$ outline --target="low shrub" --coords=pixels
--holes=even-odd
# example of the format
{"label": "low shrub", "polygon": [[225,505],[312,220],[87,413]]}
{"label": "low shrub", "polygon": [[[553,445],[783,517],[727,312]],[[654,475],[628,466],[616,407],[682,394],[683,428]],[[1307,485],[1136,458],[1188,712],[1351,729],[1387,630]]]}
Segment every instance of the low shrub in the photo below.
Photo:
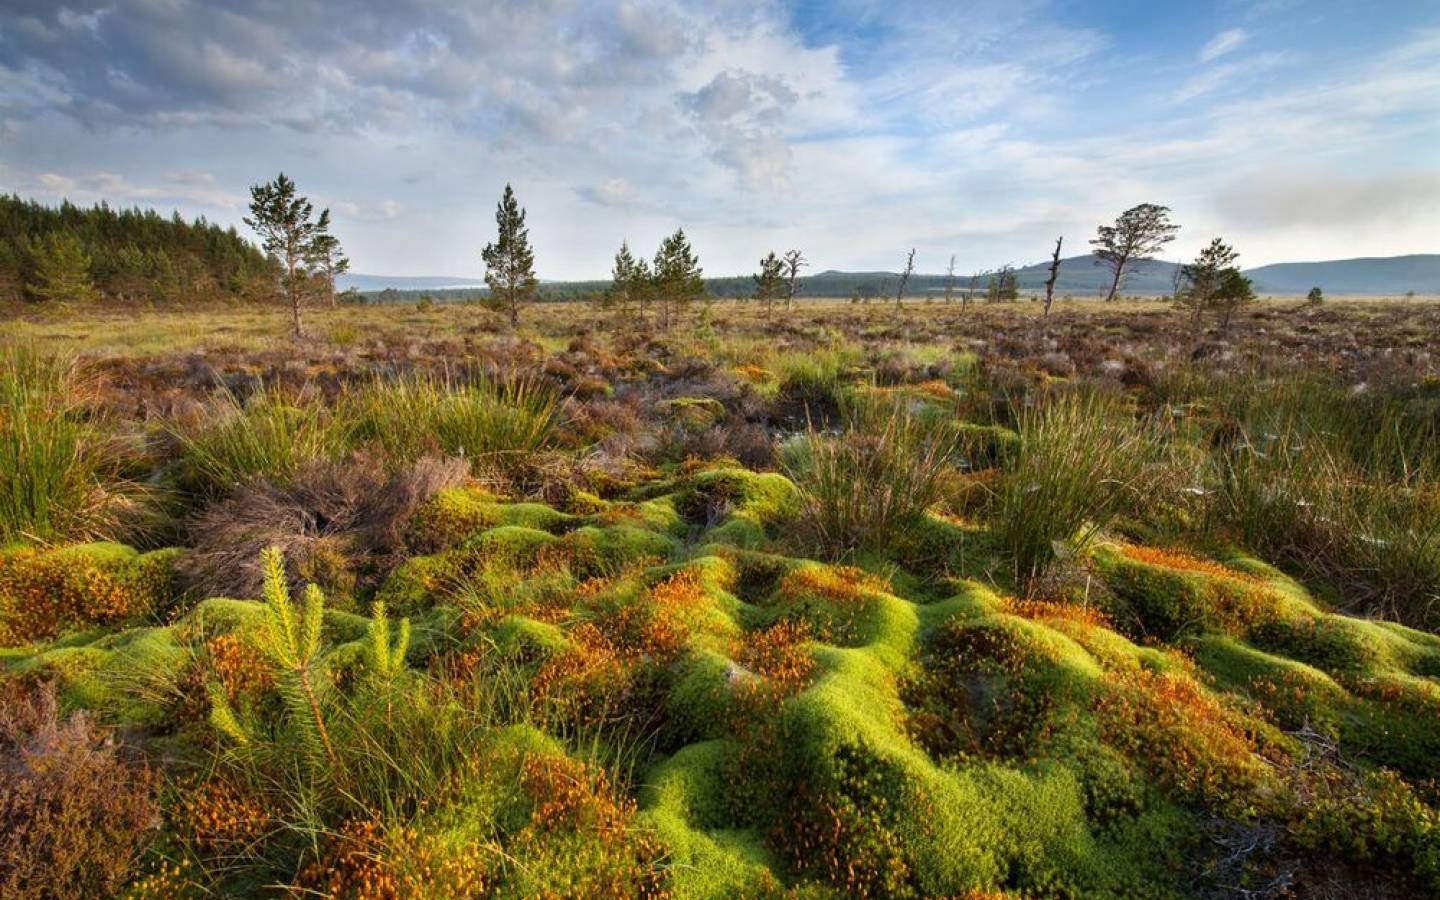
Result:
{"label": "low shrub", "polygon": [[82,712],[60,716],[54,686],[42,686],[29,695],[0,702],[0,895],[12,899],[111,896],[126,882],[158,823],[152,776],[145,768],[124,762],[110,735]]}

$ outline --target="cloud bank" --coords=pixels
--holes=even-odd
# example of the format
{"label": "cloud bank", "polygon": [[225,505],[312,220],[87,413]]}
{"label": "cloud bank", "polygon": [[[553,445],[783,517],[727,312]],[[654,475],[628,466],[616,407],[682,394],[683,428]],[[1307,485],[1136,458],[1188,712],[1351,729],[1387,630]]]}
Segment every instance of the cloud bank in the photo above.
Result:
{"label": "cloud bank", "polygon": [[1440,21],[1389,16],[1370,41],[1332,47],[1363,11],[1334,10],[1299,21],[1255,6],[1239,25],[1193,35],[1095,11],[1085,16],[1041,1],[950,3],[555,0],[455,4],[433,0],[337,0],[309,3],[239,0],[6,0],[0,7],[0,176],[11,190],[46,198],[156,205],[238,224],[249,184],[286,170],[320,203],[331,206],[358,271],[475,274],[501,187],[511,181],[528,209],[542,277],[600,277],[622,238],[643,249],[683,224],[712,274],[748,272],[766,250],[801,246],[818,267],[895,268],[912,245],[924,270],[937,270],[955,252],[963,269],[1037,260],[1059,232],[1078,247],[1099,222],[1142,200],[1170,204],[1183,225],[1181,253],[1221,232],[1237,242],[1251,265],[1286,258],[1432,251],[1440,220],[1433,201],[1440,161],[1423,149],[1440,139]]}

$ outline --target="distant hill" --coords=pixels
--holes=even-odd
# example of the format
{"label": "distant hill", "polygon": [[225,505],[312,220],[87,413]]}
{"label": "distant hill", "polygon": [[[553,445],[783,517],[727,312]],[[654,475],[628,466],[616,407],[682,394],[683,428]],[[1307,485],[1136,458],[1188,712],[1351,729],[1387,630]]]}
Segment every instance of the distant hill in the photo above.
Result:
{"label": "distant hill", "polygon": [[484,287],[484,281],[480,279],[443,276],[389,276],[354,273],[347,273],[336,278],[338,290],[354,289],[363,293],[376,292],[388,289],[405,291],[443,290],[447,289]]}
{"label": "distant hill", "polygon": [[[1440,293],[1440,254],[1267,265],[1246,271],[1261,294],[1301,294],[1318,285],[1328,294],[1402,294],[1409,291],[1427,295]],[[378,299],[411,301],[428,292],[447,300],[472,299],[485,293],[482,280],[428,276],[400,277],[349,275],[343,286],[355,283],[357,289]],[[899,284],[899,273],[823,271],[801,278],[802,297],[893,297]],[[1056,290],[1058,295],[1095,295],[1108,291],[1112,274],[1090,254],[1062,259]],[[1168,295],[1173,291],[1177,262],[1149,259],[1138,262],[1123,282],[1122,292],[1128,295]],[[592,295],[608,288],[608,280],[541,282],[541,299],[562,299]],[[711,296],[727,298],[752,296],[755,284],[748,275],[705,279]],[[1016,268],[1019,291],[1026,296],[1043,291],[1049,268],[1049,261]],[[906,286],[906,297],[917,298],[943,295],[946,275],[916,273]],[[957,293],[971,290],[972,274],[957,273],[953,282]],[[985,290],[986,276],[973,280],[978,291]]]}
{"label": "distant hill", "polygon": [[1284,293],[1303,293],[1318,285],[1327,293],[1402,294],[1409,291],[1424,294],[1440,293],[1440,254],[1417,254],[1396,257],[1362,258],[1315,262],[1282,263],[1259,267],[1246,272],[1261,292]]}

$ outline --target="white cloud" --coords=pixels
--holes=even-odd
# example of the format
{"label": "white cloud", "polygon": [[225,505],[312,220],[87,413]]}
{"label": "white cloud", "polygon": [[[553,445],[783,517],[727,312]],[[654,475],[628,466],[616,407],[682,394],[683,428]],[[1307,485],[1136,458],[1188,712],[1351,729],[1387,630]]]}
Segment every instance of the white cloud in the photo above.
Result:
{"label": "white cloud", "polygon": [[208,173],[170,173],[153,182],[141,183],[115,172],[93,171],[76,174],[62,174],[45,171],[22,177],[20,187],[57,199],[68,199],[77,203],[92,203],[104,200],[117,205],[139,204],[170,205],[190,205],[213,209],[240,210],[246,201],[242,195],[222,189]]}
{"label": "white cloud", "polygon": [[1233,51],[1248,41],[1251,36],[1242,28],[1230,28],[1217,33],[1200,51],[1199,58],[1201,62],[1209,62]]}
{"label": "white cloud", "polygon": [[[919,0],[901,16],[882,0],[836,0],[824,10],[836,29],[805,32],[779,0],[617,0],[447,4],[432,0],[350,0],[345,17],[320,14],[322,4],[274,4],[268,0],[70,0],[66,21],[44,11],[15,21],[0,9],[0,131],[8,185],[46,197],[169,205],[238,223],[249,185],[285,169],[318,204],[330,206],[358,271],[477,274],[479,247],[492,238],[494,201],[509,180],[526,208],[544,278],[598,276],[624,236],[639,250],[683,224],[711,273],[743,273],[768,249],[803,248],[818,268],[897,266],[915,245],[922,268],[936,271],[956,251],[961,268],[1034,261],[1064,232],[1067,246],[1081,249],[1096,223],[1139,201],[1167,203],[1185,227],[1180,244],[1219,232],[1242,240],[1247,262],[1269,261],[1306,240],[1310,258],[1354,244],[1356,210],[1365,210],[1364,240],[1408,250],[1440,231],[1434,208],[1402,201],[1438,168],[1422,151],[1440,140],[1440,31],[1418,32],[1372,59],[1338,53],[1307,69],[1302,48],[1281,44],[1253,52],[1249,32],[1235,27],[1213,37],[1195,65],[1183,36],[1162,47],[1107,52],[1119,38],[1056,16],[1048,0],[977,0],[962,11],[944,0]],[[1384,181],[1383,157],[1407,155],[1412,182]],[[1339,200],[1305,205],[1305,195],[1343,174]]]}

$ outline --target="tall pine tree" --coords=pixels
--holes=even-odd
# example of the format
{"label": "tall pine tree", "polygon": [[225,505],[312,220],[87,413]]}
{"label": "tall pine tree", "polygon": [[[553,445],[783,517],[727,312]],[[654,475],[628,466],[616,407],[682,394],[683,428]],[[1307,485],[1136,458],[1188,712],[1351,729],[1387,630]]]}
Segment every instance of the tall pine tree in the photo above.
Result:
{"label": "tall pine tree", "polygon": [[339,239],[330,232],[330,210],[325,208],[321,213],[316,225],[316,231],[311,243],[309,254],[310,263],[322,281],[326,292],[329,305],[334,308],[336,302],[335,279],[349,270],[350,261],[343,253]]}
{"label": "tall pine tree", "polygon": [[623,318],[630,314],[632,304],[636,302],[635,291],[639,269],[637,262],[627,242],[623,242],[616,254],[612,268],[612,284],[604,298],[606,305],[615,307]]}
{"label": "tall pine tree", "polygon": [[496,242],[487,245],[481,253],[487,268],[485,279],[490,291],[488,305],[499,310],[508,311],[511,325],[518,325],[520,305],[533,301],[538,284],[534,271],[533,252],[529,243],[524,211],[518,204],[511,186],[507,182],[502,199],[498,203],[496,215],[498,234]]}
{"label": "tall pine tree", "polygon": [[[309,268],[314,250],[313,245],[320,224],[312,219],[314,212],[312,203],[297,192],[295,183],[281,172],[273,182],[252,186],[251,216],[243,220],[260,236],[264,250],[281,263],[281,285],[292,309],[293,329],[295,337],[303,335],[301,307],[310,273]],[[328,223],[328,211],[321,217]]]}
{"label": "tall pine tree", "polygon": [[675,233],[663,240],[655,256],[653,278],[657,299],[661,308],[661,328],[668,329],[678,312],[705,295],[705,288],[698,259],[682,229],[678,229]]}

